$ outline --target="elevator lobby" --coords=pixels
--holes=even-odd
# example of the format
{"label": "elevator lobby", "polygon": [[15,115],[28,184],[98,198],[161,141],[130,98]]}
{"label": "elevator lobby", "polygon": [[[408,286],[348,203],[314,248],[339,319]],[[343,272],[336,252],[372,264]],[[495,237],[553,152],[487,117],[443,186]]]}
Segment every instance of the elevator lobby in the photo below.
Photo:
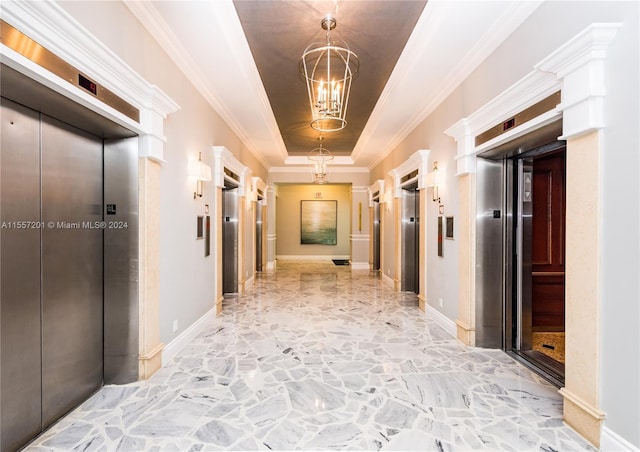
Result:
{"label": "elevator lobby", "polygon": [[640,451],[640,4],[636,1],[297,0],[101,1],[11,0],[0,3],[0,451],[391,450],[468,451]]}

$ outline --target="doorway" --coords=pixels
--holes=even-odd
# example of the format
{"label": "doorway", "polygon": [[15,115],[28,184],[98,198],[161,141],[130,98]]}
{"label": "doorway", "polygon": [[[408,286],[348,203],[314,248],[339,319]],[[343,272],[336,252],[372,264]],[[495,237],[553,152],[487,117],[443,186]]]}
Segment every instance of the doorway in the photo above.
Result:
{"label": "doorway", "polygon": [[487,151],[477,158],[476,240],[476,345],[481,347],[502,348],[557,386],[564,385],[564,326],[565,180],[565,142],[557,140],[562,130],[561,119]]}
{"label": "doorway", "polygon": [[223,263],[222,267],[223,287],[223,294],[228,293],[238,293],[238,241],[239,237],[238,224],[238,211],[239,207],[238,186],[225,179],[225,184],[222,191],[222,235],[223,239],[222,244]]}
{"label": "doorway", "polygon": [[263,271],[263,203],[263,198],[260,196],[258,196],[256,204],[256,209],[255,218],[256,222],[255,235],[255,268],[258,273]]}
{"label": "doorway", "polygon": [[[138,379],[138,315],[137,138],[92,116],[80,107],[66,104],[40,86],[2,65],[0,173],[1,233],[0,275],[2,282],[0,289],[1,373],[0,450],[17,450],[107,383],[127,383]],[[41,110],[54,110],[61,114],[60,120],[45,114]],[[92,131],[68,124],[72,118]],[[39,100],[37,111],[31,101],[35,98]]]}
{"label": "doorway", "polygon": [[556,142],[525,152],[513,160],[513,208],[515,227],[513,233],[513,273],[514,289],[512,299],[512,309],[515,314],[511,342],[513,352],[541,369],[551,377],[561,383],[564,381],[565,343],[565,213],[566,187],[565,170],[566,154],[563,142]]}
{"label": "doorway", "polygon": [[420,192],[418,189],[417,181],[406,186],[402,187],[402,216],[401,220],[402,234],[402,257],[401,280],[401,291],[419,293],[419,210]]}
{"label": "doorway", "polygon": [[372,271],[376,272],[380,272],[381,266],[381,223],[380,206],[380,202],[379,197],[373,200],[373,208],[372,216],[373,214],[372,229],[372,248],[373,252],[372,263]]}

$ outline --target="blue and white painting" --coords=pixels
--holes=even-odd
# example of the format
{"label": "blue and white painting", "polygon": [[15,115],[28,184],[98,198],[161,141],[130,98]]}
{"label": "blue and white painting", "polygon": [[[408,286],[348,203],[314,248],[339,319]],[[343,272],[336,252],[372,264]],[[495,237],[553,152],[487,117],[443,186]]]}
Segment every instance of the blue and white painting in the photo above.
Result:
{"label": "blue and white painting", "polygon": [[301,244],[337,245],[337,201],[333,200],[301,200]]}

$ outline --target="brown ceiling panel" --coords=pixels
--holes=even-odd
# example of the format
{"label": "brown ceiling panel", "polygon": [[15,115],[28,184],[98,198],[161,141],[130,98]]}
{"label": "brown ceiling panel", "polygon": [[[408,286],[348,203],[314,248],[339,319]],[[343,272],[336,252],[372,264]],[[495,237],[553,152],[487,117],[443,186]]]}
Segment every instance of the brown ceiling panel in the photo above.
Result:
{"label": "brown ceiling panel", "polygon": [[350,155],[425,5],[426,1],[304,1],[236,0],[234,4],[255,61],[289,155],[304,155],[317,146],[318,133],[309,126],[311,118],[305,82],[298,70],[300,57],[307,46],[313,42],[325,42],[325,33],[320,24],[323,17],[331,13],[337,20],[337,28],[331,32],[332,40],[344,40],[360,59],[360,71],[353,81],[346,119],[348,124],[344,130],[324,134],[324,147],[337,155]]}

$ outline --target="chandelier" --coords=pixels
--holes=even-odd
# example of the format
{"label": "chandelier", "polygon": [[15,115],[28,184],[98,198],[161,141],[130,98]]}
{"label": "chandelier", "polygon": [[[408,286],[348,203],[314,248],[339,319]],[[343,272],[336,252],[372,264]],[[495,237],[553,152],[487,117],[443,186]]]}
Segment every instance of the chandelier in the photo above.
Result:
{"label": "chandelier", "polygon": [[318,184],[324,184],[328,183],[327,166],[327,162],[333,159],[334,157],[327,149],[323,148],[322,143],[323,138],[321,136],[317,139],[321,142],[319,146],[308,153],[308,158],[312,163],[313,183]]}
{"label": "chandelier", "polygon": [[300,65],[300,72],[305,76],[312,116],[311,127],[321,132],[331,132],[343,129],[347,124],[346,115],[352,79],[359,70],[359,63],[357,55],[342,41],[331,41],[330,33],[337,25],[336,19],[329,15],[322,20],[321,25],[326,32],[326,43],[314,43],[306,48],[301,58]]}

